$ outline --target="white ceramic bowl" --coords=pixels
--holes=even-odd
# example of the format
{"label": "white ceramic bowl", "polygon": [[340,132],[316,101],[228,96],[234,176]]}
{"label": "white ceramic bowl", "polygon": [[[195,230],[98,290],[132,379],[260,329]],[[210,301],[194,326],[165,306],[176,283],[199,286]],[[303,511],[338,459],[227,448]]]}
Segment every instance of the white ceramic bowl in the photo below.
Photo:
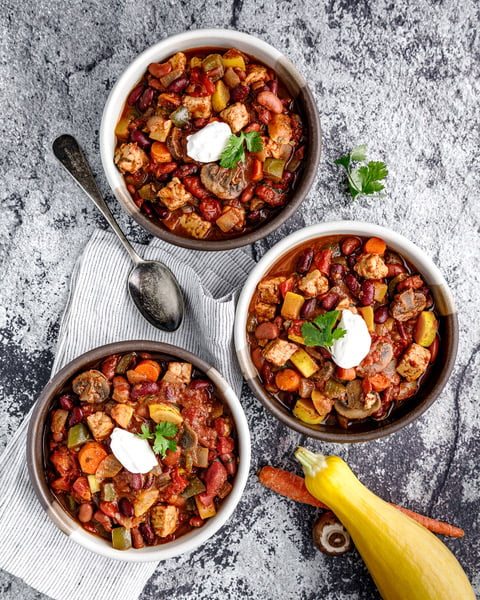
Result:
{"label": "white ceramic bowl", "polygon": [[[27,450],[27,461],[31,481],[41,504],[51,519],[70,539],[91,551],[109,558],[133,562],[160,561],[190,552],[204,543],[222,527],[232,514],[241,498],[248,477],[251,454],[250,434],[247,421],[239,400],[230,386],[218,371],[191,353],[172,345],[147,341],[129,341],[110,344],[92,350],[75,359],[63,368],[47,385],[36,403],[29,426]],[[84,530],[78,522],[71,517],[55,498],[46,481],[44,463],[45,424],[53,401],[69,380],[76,374],[112,354],[121,354],[133,351],[165,355],[190,362],[213,382],[224,403],[228,406],[235,423],[238,447],[239,463],[232,490],[222,503],[216,515],[206,521],[205,525],[182,536],[177,540],[161,545],[145,547],[141,549],[118,550],[113,548],[111,543]]]}
{"label": "white ceramic bowl", "polygon": [[[253,36],[233,30],[213,29],[205,29],[186,32],[166,38],[147,49],[130,64],[117,81],[108,98],[104,109],[100,130],[100,147],[102,163],[108,182],[116,197],[127,213],[150,233],[171,243],[189,248],[203,250],[225,250],[251,243],[266,236],[277,228],[295,212],[310,189],[315,177],[321,150],[321,136],[320,123],[315,101],[304,78],[287,58],[269,44]],[[250,232],[235,238],[230,238],[223,240],[197,240],[180,236],[157,224],[141,212],[132,199],[128,191],[123,177],[116,167],[113,160],[116,142],[115,127],[123,111],[129,93],[142,76],[150,63],[162,61],[177,52],[200,47],[225,48],[234,47],[257,58],[273,69],[283,81],[302,109],[308,133],[308,144],[306,165],[292,197],[282,210],[264,224]]]}
{"label": "white ceramic bowl", "polygon": [[[442,274],[426,253],[405,237],[389,229],[377,225],[355,221],[340,221],[313,225],[299,230],[283,239],[266,253],[251,272],[243,288],[237,305],[234,329],[234,340],[237,355],[243,375],[255,395],[274,416],[296,431],[314,438],[331,442],[350,442],[371,440],[390,434],[410,423],[417,418],[431,405],[441,392],[450,374],[454,364],[458,345],[458,324],[457,313],[452,295]],[[351,430],[344,430],[337,426],[317,425],[309,425],[299,420],[264,389],[262,382],[252,361],[246,335],[246,326],[250,303],[258,283],[282,257],[296,247],[302,245],[310,240],[332,235],[372,237],[378,237],[384,240],[388,247],[396,251],[417,269],[433,293],[437,313],[440,318],[439,328],[441,339],[440,350],[433,369],[412,402],[407,402],[393,413],[393,417],[382,421],[367,420]]]}

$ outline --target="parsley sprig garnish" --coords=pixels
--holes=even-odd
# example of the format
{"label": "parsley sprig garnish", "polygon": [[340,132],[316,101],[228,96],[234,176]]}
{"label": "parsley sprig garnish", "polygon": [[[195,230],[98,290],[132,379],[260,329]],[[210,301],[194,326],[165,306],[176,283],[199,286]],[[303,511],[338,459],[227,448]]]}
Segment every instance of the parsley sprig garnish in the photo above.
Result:
{"label": "parsley sprig garnish", "polygon": [[175,453],[177,446],[175,439],[169,439],[174,437],[178,431],[178,427],[173,423],[166,421],[162,421],[156,425],[154,432],[151,432],[149,426],[144,423],[141,428],[142,432],[143,433],[135,435],[144,439],[154,439],[153,450],[154,454],[160,454],[162,458],[164,458],[168,449],[172,450]]}
{"label": "parsley sprig garnish", "polygon": [[301,329],[306,346],[320,346],[329,349],[332,345],[334,340],[342,338],[346,333],[345,329],[338,327],[333,329],[341,312],[336,310],[334,311],[330,311],[318,316],[311,322],[304,322]]}
{"label": "parsley sprig garnish", "polygon": [[254,131],[248,133],[240,132],[239,136],[233,134],[229,137],[228,142],[220,157],[220,166],[226,168],[235,168],[238,162],[245,162],[245,154],[244,143],[249,152],[259,152],[263,149],[263,145],[261,137],[259,133]]}
{"label": "parsley sprig garnish", "polygon": [[371,161],[364,165],[352,168],[352,162],[363,162],[366,160],[367,144],[362,144],[353,149],[351,153],[334,161],[336,164],[344,166],[347,172],[348,187],[353,199],[360,195],[371,195],[382,191],[385,186],[380,181],[386,178],[388,174],[388,170],[385,162],[375,161]]}

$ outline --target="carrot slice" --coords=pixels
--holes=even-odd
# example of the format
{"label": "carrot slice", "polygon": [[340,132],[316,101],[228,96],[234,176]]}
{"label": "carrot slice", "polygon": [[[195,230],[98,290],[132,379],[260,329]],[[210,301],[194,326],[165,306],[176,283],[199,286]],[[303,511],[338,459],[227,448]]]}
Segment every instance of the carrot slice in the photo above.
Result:
{"label": "carrot slice", "polygon": [[263,167],[262,163],[259,159],[255,158],[253,162],[252,171],[252,175],[251,179],[253,182],[257,182],[263,179]]}
{"label": "carrot slice", "polygon": [[103,445],[95,441],[89,441],[82,446],[78,454],[78,458],[82,472],[89,474],[95,474],[98,466],[107,455],[108,454]]}
{"label": "carrot slice", "polygon": [[147,359],[141,361],[134,369],[135,373],[145,376],[147,380],[155,382],[159,378],[161,371],[160,365],[154,360]]}
{"label": "carrot slice", "polygon": [[381,238],[373,237],[366,241],[364,248],[365,252],[370,254],[373,253],[383,255],[386,249],[386,243]]}
{"label": "carrot slice", "polygon": [[[308,492],[303,478],[292,473],[281,469],[269,466],[263,466],[258,473],[259,481],[266,487],[290,499],[327,510],[330,508],[318,500]],[[464,536],[464,532],[462,529],[444,522],[430,518],[399,506],[393,503],[388,503],[396,508],[434,533],[460,538]]]}
{"label": "carrot slice", "polygon": [[172,158],[171,154],[168,149],[166,143],[157,141],[152,144],[150,151],[152,158],[157,162],[163,163],[164,162],[171,162]]}
{"label": "carrot slice", "polygon": [[340,379],[346,381],[351,381],[355,379],[356,377],[356,370],[354,367],[345,369],[337,366],[336,369],[336,376]]}

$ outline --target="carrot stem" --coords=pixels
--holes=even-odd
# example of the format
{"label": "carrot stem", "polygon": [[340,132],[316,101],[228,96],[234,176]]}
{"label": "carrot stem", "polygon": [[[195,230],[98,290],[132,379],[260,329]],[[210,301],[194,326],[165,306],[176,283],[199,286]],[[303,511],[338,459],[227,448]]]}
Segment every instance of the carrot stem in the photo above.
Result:
{"label": "carrot stem", "polygon": [[[261,484],[275,492],[292,500],[327,510],[331,510],[328,506],[318,500],[308,492],[303,478],[291,472],[270,466],[263,466],[258,473],[258,477]],[[433,519],[420,514],[392,503],[389,503],[393,506],[434,533],[460,538],[464,536],[464,531],[457,527],[444,522]]]}

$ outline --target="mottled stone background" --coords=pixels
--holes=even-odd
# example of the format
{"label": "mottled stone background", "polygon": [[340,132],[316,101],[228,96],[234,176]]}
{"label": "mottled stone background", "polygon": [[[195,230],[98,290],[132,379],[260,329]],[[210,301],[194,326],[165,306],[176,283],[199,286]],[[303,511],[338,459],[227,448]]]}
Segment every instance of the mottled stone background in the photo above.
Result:
{"label": "mottled stone background", "polygon": [[[55,163],[50,150],[53,137],[66,131],[75,134],[83,145],[114,214],[131,240],[148,241],[148,237],[121,211],[108,188],[100,163],[98,135],[103,105],[117,77],[141,50],[170,34],[201,27],[230,27],[259,36],[287,55],[309,81],[321,114],[324,148],[316,183],[300,212],[283,229],[254,248],[258,256],[285,233],[321,220],[360,219],[386,225],[410,238],[427,251],[446,276],[458,304],[461,338],[454,375],[436,404],[419,421],[387,439],[351,447],[309,443],[310,447],[340,454],[371,488],[387,499],[459,525],[467,531],[464,540],[446,540],[480,593],[479,550],[480,475],[477,467],[480,429],[479,398],[479,192],[479,5],[474,0],[373,2],[362,1],[214,0],[133,0],[36,1],[4,0],[0,2],[0,45],[2,165],[0,228],[1,299],[0,316],[0,449],[5,446],[49,377],[60,317],[65,305],[72,268],[94,228],[106,226],[96,210]],[[379,597],[357,553],[335,559],[323,556],[313,549],[309,533],[317,511],[274,496],[256,483],[255,470],[264,463],[297,469],[291,453],[297,443],[306,441],[273,420],[245,388],[242,398],[253,434],[253,465],[245,495],[233,518],[214,539],[192,555],[163,563],[142,593],[142,600],[173,598],[211,600],[228,598],[362,600]],[[388,193],[384,199],[353,202],[343,192],[343,179],[333,159],[360,142],[369,144],[369,158],[383,160],[389,164]],[[7,600],[46,598],[5,572],[0,575],[0,598]]]}

